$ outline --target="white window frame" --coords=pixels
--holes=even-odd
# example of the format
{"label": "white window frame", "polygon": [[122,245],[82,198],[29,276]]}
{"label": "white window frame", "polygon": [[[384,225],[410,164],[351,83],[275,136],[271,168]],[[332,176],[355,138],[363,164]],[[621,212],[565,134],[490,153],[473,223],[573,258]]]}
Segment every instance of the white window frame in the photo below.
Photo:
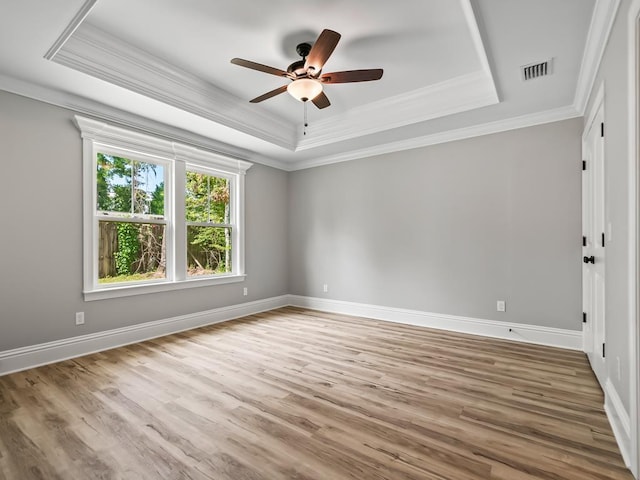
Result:
{"label": "white window frame", "polygon": [[186,172],[192,172],[226,179],[229,181],[230,207],[230,223],[201,222],[189,221],[185,221],[185,226],[216,227],[231,228],[231,234],[232,252],[231,261],[232,267],[239,259],[234,249],[235,243],[236,232],[237,210],[235,206],[238,202],[236,195],[236,183],[232,175],[205,167],[199,164],[189,163],[186,166]]}
{"label": "white window frame", "polygon": [[[83,142],[83,292],[85,301],[97,300],[127,296],[238,282],[244,281],[246,275],[244,259],[244,183],[246,171],[253,165],[248,162],[227,157],[183,144],[114,126],[102,121],[75,116],[75,122],[80,131]],[[118,284],[98,284],[98,221],[108,218],[96,212],[97,192],[96,172],[98,153],[112,154],[133,160],[160,164],[165,168],[166,270],[166,278]],[[223,274],[198,277],[187,277],[187,260],[185,198],[185,184],[187,168],[230,179],[232,235],[232,272]],[[113,216],[113,220],[122,220]]]}

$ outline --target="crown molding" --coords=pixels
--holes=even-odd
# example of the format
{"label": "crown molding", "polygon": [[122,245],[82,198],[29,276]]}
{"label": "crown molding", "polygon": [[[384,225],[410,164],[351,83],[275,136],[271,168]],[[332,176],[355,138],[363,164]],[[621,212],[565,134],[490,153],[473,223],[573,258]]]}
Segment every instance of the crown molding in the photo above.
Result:
{"label": "crown molding", "polygon": [[97,0],[87,0],[44,58],[183,110],[292,151],[302,151],[423,121],[498,103],[498,97],[482,40],[470,0],[459,0],[480,65],[479,71],[378,102],[368,104],[339,116],[314,124],[309,131],[312,135],[301,138],[295,126],[281,117],[252,107],[228,92],[182,69],[108,34],[85,20]]}
{"label": "crown molding", "polygon": [[264,111],[251,108],[229,93],[146,52],[109,35],[91,24],[85,22],[77,28],[73,34],[50,60],[54,62],[122,87],[129,90],[250,135],[286,149],[293,150],[295,146],[294,127],[279,117]]}
{"label": "crown molding", "polygon": [[86,0],[83,5],[60,35],[56,41],[43,57],[47,60],[51,60],[58,52],[66,42],[73,34],[86,18],[96,4],[98,0]]}
{"label": "crown molding", "polygon": [[283,170],[288,169],[287,164],[279,160],[264,156],[178,128],[137,115],[79,96],[45,87],[4,75],[0,75],[0,89],[18,95],[33,99],[48,104],[67,109],[73,112],[102,120],[121,127],[138,130],[139,132],[167,139],[172,139],[188,145],[230,158],[252,162]]}
{"label": "crown molding", "polygon": [[0,89],[12,93],[70,110],[74,112],[103,120],[122,127],[135,129],[143,133],[174,140],[224,156],[260,164],[285,171],[293,171],[406,150],[459,140],[583,116],[571,106],[458,129],[350,151],[335,155],[315,157],[310,159],[285,161],[263,156],[174,127],[136,115],[75,95],[51,89],[6,76],[0,75]]}
{"label": "crown molding", "polygon": [[556,109],[519,116],[506,119],[438,133],[374,146],[334,155],[305,160],[289,166],[287,170],[294,171],[363,158],[444,143],[517,129],[569,119],[582,116],[572,105]]}
{"label": "crown molding", "polygon": [[620,0],[596,0],[587,38],[574,99],[574,107],[579,114],[584,116],[589,98],[592,92],[597,75],[613,25],[620,4]]}
{"label": "crown molding", "polygon": [[461,0],[461,5],[477,55],[481,65],[481,67],[490,81],[494,93],[497,99],[498,95],[493,76],[482,38],[481,34],[471,0]]}
{"label": "crown molding", "polygon": [[296,151],[302,151],[358,137],[392,129],[498,103],[498,98],[492,78],[483,70],[475,72],[406,93],[354,108],[339,116],[335,116],[314,124],[309,128],[307,138],[299,142]]}

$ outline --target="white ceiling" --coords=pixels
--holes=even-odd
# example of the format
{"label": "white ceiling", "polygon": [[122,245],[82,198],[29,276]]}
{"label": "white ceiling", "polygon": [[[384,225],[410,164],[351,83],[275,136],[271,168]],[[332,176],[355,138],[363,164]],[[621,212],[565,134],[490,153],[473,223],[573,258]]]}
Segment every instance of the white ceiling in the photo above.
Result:
{"label": "white ceiling", "polygon": [[[598,14],[606,9],[607,0],[404,0],[400,3],[381,0],[286,0],[256,1],[166,0],[0,0],[0,88],[155,132],[173,135],[216,150],[290,170],[439,142],[490,131],[581,115],[577,92],[584,91],[595,73],[591,50],[598,51]],[[324,85],[332,105],[322,111],[309,104],[307,135],[302,135],[303,105],[285,93],[258,104],[250,104],[248,100],[288,82],[284,79],[230,64],[230,58],[239,57],[283,69],[298,58],[294,47],[304,41],[311,43],[325,27],[342,33],[342,39],[324,67],[324,72],[383,67],[383,79],[372,82]],[[526,82],[521,79],[520,66],[552,59],[552,75]]]}

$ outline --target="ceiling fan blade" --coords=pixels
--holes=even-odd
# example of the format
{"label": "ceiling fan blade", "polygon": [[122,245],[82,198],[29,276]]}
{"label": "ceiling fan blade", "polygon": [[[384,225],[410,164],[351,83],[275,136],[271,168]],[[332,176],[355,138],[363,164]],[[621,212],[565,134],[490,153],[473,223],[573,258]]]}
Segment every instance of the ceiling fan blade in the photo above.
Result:
{"label": "ceiling fan blade", "polygon": [[316,76],[321,70],[327,60],[334,50],[341,37],[339,33],[331,30],[325,29],[321,33],[311,49],[305,63],[305,69],[311,69],[310,74]]}
{"label": "ceiling fan blade", "polygon": [[314,104],[318,109],[322,109],[327,107],[331,105],[331,104],[328,98],[324,92],[322,92],[316,96],[312,101]]}
{"label": "ceiling fan blade", "polygon": [[286,90],[287,92],[287,85],[284,85],[262,95],[251,100],[250,99],[250,103],[258,103],[285,92]]}
{"label": "ceiling fan blade", "polygon": [[286,71],[254,62],[248,60],[237,58],[233,58],[230,63],[251,69],[274,75],[279,76],[288,77],[289,75]]}
{"label": "ceiling fan blade", "polygon": [[347,83],[368,81],[379,80],[383,74],[383,69],[366,69],[364,70],[357,70],[327,73],[322,75],[319,79],[324,83],[330,84],[341,83]]}

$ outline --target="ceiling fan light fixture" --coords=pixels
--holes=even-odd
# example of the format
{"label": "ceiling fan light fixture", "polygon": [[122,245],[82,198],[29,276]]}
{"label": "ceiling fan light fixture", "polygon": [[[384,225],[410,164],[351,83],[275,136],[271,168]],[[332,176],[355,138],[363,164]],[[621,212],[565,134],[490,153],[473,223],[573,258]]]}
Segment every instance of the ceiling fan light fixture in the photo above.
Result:
{"label": "ceiling fan light fixture", "polygon": [[292,81],[287,87],[287,90],[291,96],[300,101],[304,102],[312,100],[316,97],[323,91],[323,87],[320,81],[308,78],[303,78]]}

